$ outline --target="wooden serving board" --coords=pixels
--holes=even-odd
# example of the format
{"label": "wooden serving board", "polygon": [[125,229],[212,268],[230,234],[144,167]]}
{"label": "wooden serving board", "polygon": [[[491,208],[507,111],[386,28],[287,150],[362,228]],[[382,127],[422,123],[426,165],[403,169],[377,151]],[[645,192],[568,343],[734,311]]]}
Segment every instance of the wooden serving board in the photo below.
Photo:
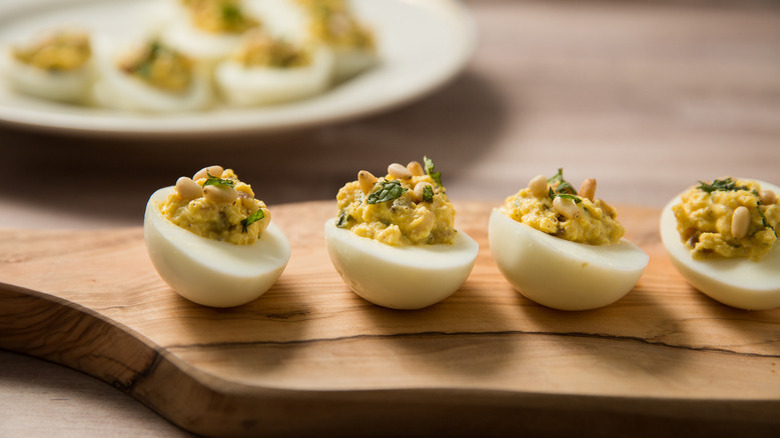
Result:
{"label": "wooden serving board", "polygon": [[664,429],[689,430],[716,435],[773,434],[780,425],[780,310],[749,312],[725,307],[691,288],[673,269],[658,240],[658,210],[626,207],[619,209],[628,237],[650,254],[650,263],[635,289],[616,304],[593,311],[563,312],[542,307],[523,298],[507,284],[492,261],[487,242],[487,224],[492,202],[457,203],[456,224],[482,245],[475,268],[462,289],[440,304],[417,311],[396,311],[374,306],[351,293],[334,271],[323,244],[323,222],[335,213],[332,201],[272,206],[273,220],[285,231],[293,247],[290,263],[274,287],[258,300],[240,307],[222,310],[203,307],[182,299],[160,280],[148,259],[140,228],[85,231],[0,230],[0,348],[25,353],[72,367],[116,386],[182,428],[204,435],[336,435],[340,436],[457,435],[600,435],[619,432],[642,436]]}

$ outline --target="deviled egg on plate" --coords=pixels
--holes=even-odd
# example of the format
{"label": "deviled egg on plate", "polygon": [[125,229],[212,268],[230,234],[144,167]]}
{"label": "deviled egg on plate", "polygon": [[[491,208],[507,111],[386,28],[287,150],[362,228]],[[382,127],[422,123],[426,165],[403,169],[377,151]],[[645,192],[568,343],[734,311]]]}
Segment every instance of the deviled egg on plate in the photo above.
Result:
{"label": "deviled egg on plate", "polygon": [[144,220],[144,235],[150,259],[162,279],[175,291],[183,297],[198,304],[214,307],[232,307],[247,303],[259,297],[269,289],[282,273],[290,257],[290,246],[283,232],[271,222],[270,212],[263,201],[256,199],[250,186],[239,180],[233,170],[215,166],[209,166],[196,173],[192,178],[180,177],[174,186],[162,188],[152,194],[147,204]]}
{"label": "deviled egg on plate", "polygon": [[417,162],[411,162],[406,166],[396,163],[389,165],[387,175],[378,178],[364,170],[359,172],[356,181],[349,182],[339,190],[337,197],[339,214],[325,223],[325,243],[334,267],[348,286],[359,296],[376,305],[396,309],[418,309],[432,305],[448,297],[460,288],[471,272],[478,252],[478,244],[466,234],[454,227],[454,209],[441,182],[440,173],[435,171],[433,163],[426,158],[424,167]]}
{"label": "deviled egg on plate", "polygon": [[780,307],[780,249],[777,243],[777,231],[780,226],[780,206],[777,199],[780,188],[765,182],[740,178],[727,177],[709,182],[699,182],[669,202],[663,210],[660,222],[660,230],[663,243],[673,264],[689,283],[708,296],[724,304],[738,308],[752,310],[764,310]]}
{"label": "deviled egg on plate", "polygon": [[348,0],[296,0],[305,8],[309,18],[309,32],[314,40],[326,45],[333,51],[334,56],[333,81],[338,82],[346,80],[370,68],[378,62],[377,50],[374,32],[357,18]]}
{"label": "deviled egg on plate", "polygon": [[538,304],[561,310],[585,310],[606,306],[625,296],[636,284],[649,260],[648,255],[638,247],[622,238],[625,229],[615,220],[616,211],[604,201],[595,197],[596,179],[586,179],[578,192],[563,177],[561,168],[551,179],[541,175],[532,179],[527,187],[507,198],[502,206],[492,211],[489,224],[489,242],[491,252],[502,274],[519,293]]}
{"label": "deviled egg on plate", "polygon": [[225,58],[239,43],[245,32],[261,25],[258,19],[249,14],[241,0],[181,0],[181,10],[162,31],[161,36],[162,41],[179,51],[212,67],[217,62]]}
{"label": "deviled egg on plate", "polygon": [[89,95],[89,91],[93,83],[94,75],[92,57],[92,46],[89,35],[85,31],[69,29],[60,29],[42,35],[37,39],[25,45],[8,46],[3,54],[1,70],[12,88],[18,91],[35,97],[49,100],[80,104],[85,102]]}
{"label": "deviled egg on plate", "polygon": [[332,51],[334,59],[332,73],[332,81],[342,82],[374,66],[378,61],[376,38],[371,27],[365,24],[355,12],[352,2],[345,0],[258,0],[252,7],[268,19],[264,21],[271,32],[289,39],[301,39],[328,47]]}
{"label": "deviled egg on plate", "polygon": [[228,59],[224,60],[215,68],[214,80],[225,101],[234,106],[254,106],[280,103],[305,98],[322,92],[328,87],[332,65],[332,55],[326,48],[309,45],[297,45],[283,39],[275,38],[259,30],[248,32],[243,41]]}
{"label": "deviled egg on plate", "polygon": [[204,109],[212,104],[212,92],[208,76],[202,67],[192,59],[157,40],[150,40],[132,47],[122,48],[117,44],[105,41],[98,47],[99,69],[99,78],[94,89],[94,101],[103,107],[118,109],[148,112],[180,112]]}

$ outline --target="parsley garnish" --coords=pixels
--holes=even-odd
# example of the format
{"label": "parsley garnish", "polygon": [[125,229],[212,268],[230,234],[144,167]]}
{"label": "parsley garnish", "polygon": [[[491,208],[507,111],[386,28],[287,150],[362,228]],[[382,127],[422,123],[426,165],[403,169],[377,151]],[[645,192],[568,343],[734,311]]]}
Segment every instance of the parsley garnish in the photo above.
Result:
{"label": "parsley garnish", "polygon": [[432,186],[428,185],[425,185],[423,189],[423,194],[422,198],[424,202],[432,202],[433,200],[433,191]]}
{"label": "parsley garnish", "polygon": [[149,58],[153,60],[157,58],[162,55],[165,49],[165,47],[160,42],[155,40],[151,44],[149,48]]}
{"label": "parsley garnish", "polygon": [[390,181],[382,180],[377,184],[380,184],[380,189],[372,193],[368,196],[367,201],[370,204],[375,204],[393,200],[399,197],[409,189],[407,189],[402,187],[399,181],[395,180]]}
{"label": "parsley garnish", "polygon": [[146,60],[140,64],[136,67],[130,70],[139,76],[143,78],[147,79],[151,77],[151,66],[152,60]]}
{"label": "parsley garnish", "polygon": [[582,202],[580,198],[576,195],[569,193],[553,191],[553,189],[549,188],[548,194],[551,200],[553,200],[557,197],[559,197],[565,199],[569,199],[575,202],[575,204]]}
{"label": "parsley garnish", "polygon": [[346,210],[342,210],[339,215],[337,220],[336,225],[339,228],[344,228],[351,217],[347,214]]}
{"label": "parsley garnish", "polygon": [[146,79],[150,78],[152,65],[153,65],[157,58],[159,58],[164,49],[160,42],[155,40],[151,42],[141,58],[135,61],[137,63],[124,67],[125,71],[135,74]]}
{"label": "parsley garnish", "polygon": [[707,193],[711,193],[715,191],[728,191],[749,190],[749,188],[745,186],[739,186],[730,177],[722,180],[716,179],[710,185],[702,181],[699,181],[700,184],[697,188]]}
{"label": "parsley garnish", "polygon": [[241,221],[242,227],[242,233],[246,233],[249,225],[262,219],[265,217],[262,209],[258,209],[249,216]]}
{"label": "parsley garnish", "polygon": [[234,181],[213,176],[207,172],[208,179],[204,182],[203,186],[214,185],[219,186],[230,187],[234,187]]}
{"label": "parsley garnish", "polygon": [[556,174],[552,177],[547,179],[548,184],[553,184],[557,182],[562,182],[564,181],[563,176],[563,172],[562,168],[558,168],[558,170]]}
{"label": "parsley garnish", "polygon": [[242,12],[238,6],[227,3],[222,5],[222,17],[225,22],[240,22],[243,17]]}
{"label": "parsley garnish", "polygon": [[425,172],[436,182],[438,186],[442,186],[441,176],[441,172],[435,172],[435,167],[433,161],[426,156],[424,156],[424,162]]}
{"label": "parsley garnish", "polygon": [[565,181],[559,184],[556,188],[556,193],[561,194],[576,195],[577,193],[576,191],[571,184]]}
{"label": "parsley garnish", "polygon": [[573,195],[577,194],[576,190],[571,186],[571,184],[564,180],[563,176],[563,172],[562,168],[558,168],[557,174],[547,180],[548,184],[553,185],[558,184],[554,193],[558,194],[567,193]]}
{"label": "parsley garnish", "polygon": [[551,186],[548,190],[548,195],[552,201],[555,197],[559,197],[572,200],[576,203],[580,203],[581,199],[577,196],[577,192],[570,183],[564,180],[562,168],[558,168],[557,174],[547,180],[548,184],[557,186],[554,191]]}
{"label": "parsley garnish", "polygon": [[760,208],[760,206],[764,204],[762,204],[760,198],[757,204],[757,210],[759,214],[762,219],[762,223],[766,229],[767,228],[773,229],[772,230],[775,235],[775,237],[778,237],[776,229],[768,223],[768,221],[764,213]]}

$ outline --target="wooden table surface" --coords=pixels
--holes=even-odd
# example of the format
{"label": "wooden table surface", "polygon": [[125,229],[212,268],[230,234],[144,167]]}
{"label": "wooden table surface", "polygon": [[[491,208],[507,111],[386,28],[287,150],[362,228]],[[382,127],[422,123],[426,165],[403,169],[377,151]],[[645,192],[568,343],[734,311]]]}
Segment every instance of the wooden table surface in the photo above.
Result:
{"label": "wooden table surface", "polygon": [[[0,186],[0,228],[97,228],[140,225],[146,199],[155,188],[173,183],[174,178],[215,162],[235,169],[269,205],[333,197],[338,188],[362,167],[379,174],[389,162],[433,157],[454,200],[501,199],[526,184],[530,177],[565,167],[567,179],[578,182],[590,176],[599,179],[599,195],[612,203],[660,207],[672,196],[697,180],[730,175],[749,176],[779,184],[780,155],[780,7],[760,2],[604,2],[467,0],[480,31],[478,50],[462,75],[433,95],[392,112],[329,127],[275,136],[157,140],[97,139],[21,131],[0,126],[0,167],[13,176]],[[60,366],[0,350],[0,436],[173,436],[186,434],[124,394],[106,384]]]}

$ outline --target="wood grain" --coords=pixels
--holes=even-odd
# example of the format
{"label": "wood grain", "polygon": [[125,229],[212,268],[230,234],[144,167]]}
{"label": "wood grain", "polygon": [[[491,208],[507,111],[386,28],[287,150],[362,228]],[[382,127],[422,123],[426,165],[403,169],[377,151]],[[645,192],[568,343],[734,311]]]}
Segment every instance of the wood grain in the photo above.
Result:
{"label": "wood grain", "polygon": [[373,306],[351,293],[332,268],[323,245],[322,223],[335,212],[330,201],[275,206],[274,220],[290,238],[293,252],[289,266],[274,287],[258,300],[241,307],[220,310],[198,306],[179,297],[161,281],[148,260],[140,228],[96,231],[0,230],[0,347],[54,361],[88,373],[121,389],[183,428],[203,435],[314,434],[364,435],[505,433],[523,431],[539,435],[573,433],[584,424],[596,425],[606,432],[629,431],[649,434],[663,427],[696,427],[698,431],[768,433],[780,425],[780,322],[780,309],[758,312],[735,310],[713,301],[691,288],[671,267],[657,237],[658,210],[634,207],[619,209],[629,238],[648,252],[652,259],[634,291],[610,307],[586,312],[562,312],[541,307],[521,297],[502,279],[489,254],[486,231],[491,202],[458,202],[457,224],[482,246],[474,271],[460,291],[440,304],[418,311],[396,311]]}

